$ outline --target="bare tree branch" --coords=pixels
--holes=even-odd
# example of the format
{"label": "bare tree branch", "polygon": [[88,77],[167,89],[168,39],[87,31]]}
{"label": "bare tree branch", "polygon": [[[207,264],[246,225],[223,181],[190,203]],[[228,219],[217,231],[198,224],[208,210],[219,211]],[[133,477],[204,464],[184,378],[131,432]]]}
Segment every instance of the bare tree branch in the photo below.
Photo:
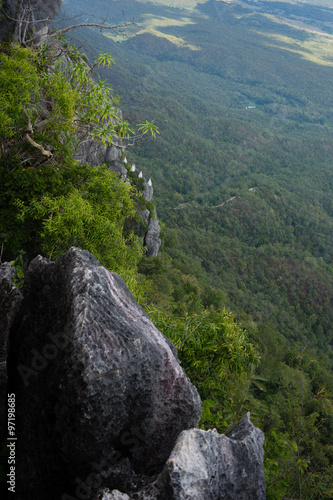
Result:
{"label": "bare tree branch", "polygon": [[45,150],[43,146],[37,143],[30,137],[28,133],[26,133],[25,136],[26,140],[34,147],[40,150],[43,155],[49,158],[53,156],[50,150]]}
{"label": "bare tree branch", "polygon": [[28,122],[27,128],[26,132],[29,133],[33,133],[33,128],[31,122],[30,116],[26,108],[23,108],[23,111],[27,118]]}
{"label": "bare tree branch", "polygon": [[55,31],[56,32],[50,36],[58,36],[66,33],[71,30],[81,27],[96,27],[100,29],[101,30],[105,29],[114,31],[114,32],[123,34],[123,30],[124,30],[130,26],[135,26],[136,22],[133,21],[128,23],[126,21],[125,23],[112,26],[107,25],[103,23],[81,23],[74,25]]}
{"label": "bare tree branch", "polygon": [[33,134],[33,128],[31,122],[30,116],[28,112],[24,107],[23,111],[27,118],[28,122],[28,123],[25,135],[26,140],[34,147],[40,150],[43,155],[44,156],[48,158],[52,157],[53,156],[51,152],[52,151],[47,150],[41,145],[37,143],[31,138],[29,134]]}

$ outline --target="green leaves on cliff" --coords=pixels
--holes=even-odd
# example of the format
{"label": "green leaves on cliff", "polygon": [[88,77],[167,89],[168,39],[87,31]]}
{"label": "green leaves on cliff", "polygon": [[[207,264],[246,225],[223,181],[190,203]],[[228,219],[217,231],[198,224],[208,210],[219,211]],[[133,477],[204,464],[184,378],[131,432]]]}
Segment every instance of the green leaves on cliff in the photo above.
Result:
{"label": "green leaves on cliff", "polygon": [[37,70],[37,57],[32,51],[26,48],[10,46],[5,49],[0,47],[1,50],[0,55],[0,137],[8,138],[14,136],[16,131],[23,126],[26,120],[24,109],[29,109],[32,114],[34,114],[32,103],[36,103],[40,96],[40,77]]}
{"label": "green leaves on cliff", "polygon": [[126,220],[136,218],[135,204],[132,198],[134,193],[130,185],[119,180],[116,174],[112,172],[106,167],[101,166],[90,169],[81,189],[74,188],[68,195],[64,195],[54,198],[46,196],[32,202],[28,208],[22,207],[21,215],[22,219],[27,216],[42,221],[42,229],[40,233],[42,248],[45,253],[55,258],[59,256],[72,246],[76,246],[89,251],[108,268],[114,271],[129,268],[134,268],[143,251],[140,239],[124,229]]}
{"label": "green leaves on cliff", "polygon": [[[6,181],[7,197],[4,192],[0,198],[1,208],[4,209],[4,216],[0,216],[1,236],[10,243],[14,251],[14,241],[17,248],[34,248],[49,257],[56,258],[73,245],[90,251],[107,267],[113,270],[133,269],[142,254],[142,241],[126,228],[126,221],[136,218],[134,191],[130,185],[119,180],[116,174],[104,166],[94,167],[86,166],[63,170],[57,175],[53,175],[54,185],[50,185],[48,179],[43,175],[44,169],[37,171],[25,170],[18,167],[21,186],[10,185],[10,175]],[[35,188],[31,197],[26,196],[25,188],[34,185]],[[35,187],[39,185],[40,191]]]}
{"label": "green leaves on cliff", "polygon": [[[246,331],[236,322],[232,312],[225,310],[220,311],[206,310],[198,314],[170,315],[154,307],[148,307],[147,312],[154,323],[175,345],[183,368],[199,392],[204,404],[204,411],[201,421],[202,427],[207,428],[213,426],[223,431],[233,422],[239,409],[238,400],[238,388],[251,374],[252,367],[259,364],[259,353],[249,340]],[[217,410],[213,413],[207,410],[209,405]]]}
{"label": "green leaves on cliff", "polygon": [[[79,96],[61,71],[49,71],[42,57],[30,49],[12,45],[0,46],[0,137],[13,152],[20,156],[26,167],[35,167],[48,160],[57,161],[62,165],[73,165],[72,150],[76,128],[75,119],[76,106]],[[11,137],[16,142],[10,142]]]}
{"label": "green leaves on cliff", "polygon": [[127,143],[134,146],[149,130],[154,138],[158,132],[156,126],[148,122],[140,123],[137,132],[134,126],[127,127],[127,122],[122,122],[116,105],[118,99],[113,100],[111,87],[103,80],[93,78],[91,73],[102,67],[109,68],[113,60],[109,54],[102,54],[98,56],[94,65],[90,66],[76,48],[68,46],[63,38],[59,37],[48,41],[37,53],[30,49],[12,45],[0,46],[0,137],[8,143],[10,137],[20,141],[20,146],[11,142],[11,149],[17,153],[27,166],[36,167],[47,162],[59,165],[73,165],[75,153],[82,143],[93,140],[104,147],[115,142],[124,148]]}

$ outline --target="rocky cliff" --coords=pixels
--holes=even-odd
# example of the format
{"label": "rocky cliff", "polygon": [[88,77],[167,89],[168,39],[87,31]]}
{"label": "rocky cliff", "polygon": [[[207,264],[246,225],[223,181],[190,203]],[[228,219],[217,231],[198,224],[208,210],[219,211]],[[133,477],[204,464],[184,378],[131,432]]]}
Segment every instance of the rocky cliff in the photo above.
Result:
{"label": "rocky cliff", "polygon": [[[214,431],[206,432],[195,428],[200,417],[201,403],[197,392],[186,376],[178,362],[176,349],[154,326],[145,312],[134,300],[120,276],[107,270],[88,252],[73,248],[54,262],[38,256],[30,263],[21,293],[12,283],[13,273],[9,265],[0,266],[1,370],[0,374],[1,408],[7,408],[6,393],[15,395],[15,498],[19,500],[86,499],[176,500],[263,499],[265,495],[263,467],[263,435],[259,429],[254,428],[247,415],[227,437]],[[6,419],[2,419],[3,440],[7,438]]]}
{"label": "rocky cliff", "polygon": [[[27,1],[17,0],[4,0],[2,3],[0,29],[0,40],[6,40],[24,45],[34,46],[47,39],[50,21],[60,12],[62,0],[51,1],[45,0],[31,0]],[[96,139],[85,130],[84,133],[78,129],[76,133],[74,159],[80,164],[89,164],[93,166],[105,163],[125,181],[129,181],[128,170],[122,160],[125,148],[123,141],[118,137],[113,137],[113,142],[108,144],[105,149]],[[142,224],[138,226],[133,225],[132,229],[139,232],[148,255],[157,256],[161,243],[159,236],[161,230],[155,212],[145,206],[142,208],[138,202],[138,214],[143,216]],[[50,115],[49,111],[44,102],[40,101],[38,105],[39,115],[33,124],[28,125],[29,130],[37,129]],[[146,202],[151,202],[153,192],[151,181],[144,178],[141,173],[142,181],[139,193]],[[29,142],[34,144],[35,150],[40,156],[42,147],[29,137]],[[33,155],[29,154],[24,159],[25,168],[29,167]],[[122,121],[122,111],[117,109],[117,120]],[[62,55],[63,67],[68,64],[69,59]],[[11,150],[11,145],[7,143],[7,153]],[[46,155],[52,155],[50,151],[46,151]],[[32,162],[31,166],[35,168],[36,164]],[[39,159],[37,165],[41,164]],[[136,176],[140,175],[137,171]]]}
{"label": "rocky cliff", "polygon": [[[98,165],[104,163],[108,165],[110,169],[117,173],[123,181],[128,182],[141,179],[141,185],[137,186],[142,198],[147,202],[151,202],[153,195],[153,188],[151,179],[147,180],[143,175],[142,171],[137,170],[135,165],[128,166],[126,157],[124,157],[124,147],[121,141],[115,139],[115,144],[110,144],[104,149],[100,145],[95,142],[90,141],[82,142],[76,152],[76,160],[81,164],[87,163],[93,165]],[[159,237],[161,232],[161,228],[157,218],[156,211],[138,207],[138,212],[142,219],[142,229],[140,233],[144,247],[145,246],[147,255],[152,256],[157,256],[161,246],[161,241]],[[121,110],[118,110],[120,120],[122,116]]]}

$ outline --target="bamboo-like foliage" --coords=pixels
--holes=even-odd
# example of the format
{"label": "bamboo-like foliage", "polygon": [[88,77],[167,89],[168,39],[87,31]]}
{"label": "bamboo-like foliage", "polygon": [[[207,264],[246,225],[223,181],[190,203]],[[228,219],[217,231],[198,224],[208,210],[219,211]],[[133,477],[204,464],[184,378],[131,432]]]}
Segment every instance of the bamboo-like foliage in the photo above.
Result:
{"label": "bamboo-like foliage", "polygon": [[[184,370],[197,388],[204,402],[204,412],[202,421],[209,420],[212,425],[226,428],[233,420],[237,411],[237,398],[236,389],[244,378],[249,375],[253,366],[259,363],[259,355],[256,349],[250,342],[245,331],[236,321],[232,313],[226,310],[220,311],[206,310],[199,314],[187,314],[173,317],[154,307],[149,307],[148,313],[155,324],[175,345]],[[217,419],[208,411],[209,406],[222,410]],[[228,414],[228,421],[225,420]]]}
{"label": "bamboo-like foliage", "polygon": [[[118,100],[113,101],[112,88],[103,80],[93,78],[93,73],[101,67],[109,68],[114,61],[109,53],[100,54],[92,66],[87,63],[86,59],[77,49],[67,44],[64,36],[49,39],[37,52],[30,48],[12,45],[0,45],[0,137],[8,144],[13,138],[20,143],[21,148],[20,155],[27,166],[35,167],[47,162],[57,166],[74,164],[74,154],[82,141],[94,141],[104,148],[109,144],[115,143],[119,147],[124,148],[128,145],[134,145],[149,132],[153,138],[158,132],[156,125],[147,121],[140,123],[137,128],[119,120],[119,111],[115,104]],[[11,143],[13,149],[18,150],[17,144]]]}
{"label": "bamboo-like foliage", "polygon": [[143,251],[141,240],[130,232],[126,234],[124,227],[126,219],[135,218],[136,214],[134,199],[134,190],[130,185],[119,180],[114,172],[102,165],[85,171],[85,178],[81,178],[81,187],[74,187],[66,194],[54,197],[46,195],[25,204],[20,200],[15,201],[19,212],[17,217],[19,221],[24,222],[34,221],[40,229],[38,234],[43,252],[47,256],[54,258],[58,257],[72,246],[76,246],[91,252],[107,267],[113,271],[117,271],[134,268]]}

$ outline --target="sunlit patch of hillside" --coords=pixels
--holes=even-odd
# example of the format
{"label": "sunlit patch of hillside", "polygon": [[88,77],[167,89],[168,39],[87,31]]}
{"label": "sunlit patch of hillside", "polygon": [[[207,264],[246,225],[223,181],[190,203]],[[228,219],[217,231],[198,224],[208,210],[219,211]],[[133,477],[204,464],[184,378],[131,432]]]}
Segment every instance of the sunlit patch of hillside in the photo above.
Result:
{"label": "sunlit patch of hillside", "polygon": [[301,55],[303,58],[320,65],[329,66],[333,66],[333,36],[313,33],[308,39],[302,41],[294,38],[278,34],[259,33],[262,35],[276,41],[278,43],[269,43],[268,45],[272,47],[276,47]]}
{"label": "sunlit patch of hillside", "polygon": [[195,22],[188,18],[183,17],[178,19],[173,19],[166,17],[162,16],[146,15],[142,23],[143,29],[137,33],[140,34],[149,33],[161,38],[164,38],[178,47],[187,48],[194,50],[200,50],[200,48],[186,42],[183,38],[168,34],[164,33],[159,29],[170,27],[181,27],[186,25],[195,24]]}
{"label": "sunlit patch of hillside", "polygon": [[144,15],[144,18],[142,24],[147,28],[153,28],[173,26],[182,26],[191,24],[195,24],[195,22],[189,18],[184,17],[177,19],[173,19],[168,17],[162,16],[155,16],[151,14]]}
{"label": "sunlit patch of hillside", "polygon": [[207,3],[207,0],[180,0],[182,1],[176,0],[136,0],[142,3],[148,3],[156,5],[162,5],[179,9],[195,9],[198,5],[202,4]]}
{"label": "sunlit patch of hillside", "polygon": [[[188,43],[182,38],[178,36],[165,33],[160,30],[171,27],[182,27],[187,25],[196,24],[194,21],[189,18],[183,17],[177,19],[169,18],[169,17],[146,14],[140,23],[141,29],[135,33],[135,35],[150,34],[160,38],[164,38],[179,48],[186,48],[194,51],[201,50],[200,47]],[[124,41],[127,40],[123,37],[118,36],[113,33],[105,33],[104,35],[116,41]]]}
{"label": "sunlit patch of hillside", "polygon": [[[320,7],[325,7],[332,8],[332,0],[265,0],[266,2],[275,3],[297,4],[302,4],[315,6]],[[256,0],[250,0],[251,3],[256,3]]]}
{"label": "sunlit patch of hillside", "polygon": [[183,38],[163,33],[153,28],[149,28],[139,31],[137,34],[139,35],[148,33],[157,37],[166,39],[167,40],[176,46],[180,48],[186,48],[195,51],[201,50],[200,48],[191,44],[186,43],[186,42]]}
{"label": "sunlit patch of hillside", "polygon": [[[327,33],[322,29],[324,25],[323,23],[320,28],[312,21],[308,21],[305,19],[302,20],[300,17],[292,19],[284,16],[278,16],[266,13],[262,15],[271,20],[297,29],[312,33],[317,33],[327,35]],[[331,26],[333,27],[332,23],[327,22],[324,26]]]}
{"label": "sunlit patch of hillside", "polygon": [[332,0],[242,0],[216,0],[215,5],[221,5],[220,9],[225,11],[227,5],[232,8],[237,18],[246,17],[250,11],[263,14],[290,26],[313,32],[325,33],[333,34],[333,4]]}

